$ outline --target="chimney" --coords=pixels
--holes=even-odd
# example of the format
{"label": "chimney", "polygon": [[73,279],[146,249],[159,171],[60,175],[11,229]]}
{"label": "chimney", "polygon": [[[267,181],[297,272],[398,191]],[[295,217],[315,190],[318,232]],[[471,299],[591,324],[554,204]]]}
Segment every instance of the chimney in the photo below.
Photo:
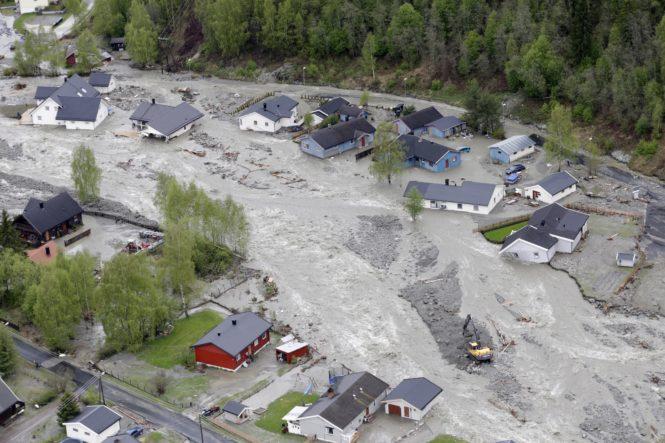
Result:
{"label": "chimney", "polygon": [[237,321],[236,319],[232,319],[232,325],[235,326],[237,325]]}
{"label": "chimney", "polygon": [[221,336],[221,333],[219,332],[217,332],[217,336]]}
{"label": "chimney", "polygon": [[152,103],[153,105],[157,102],[156,101],[153,97],[152,99]]}
{"label": "chimney", "polygon": [[331,387],[329,387],[326,393],[326,396],[331,399],[335,396],[335,392],[333,388]]}
{"label": "chimney", "polygon": [[44,208],[44,203],[42,202],[39,203],[39,208],[42,209]]}
{"label": "chimney", "polygon": [[448,186],[449,186],[449,179],[446,178],[445,181],[445,185]]}
{"label": "chimney", "polygon": [[50,247],[46,246],[48,247],[45,247],[45,252],[46,256],[50,256],[51,254]]}
{"label": "chimney", "polygon": [[263,109],[266,110],[267,108],[267,103],[264,102],[263,105]]}

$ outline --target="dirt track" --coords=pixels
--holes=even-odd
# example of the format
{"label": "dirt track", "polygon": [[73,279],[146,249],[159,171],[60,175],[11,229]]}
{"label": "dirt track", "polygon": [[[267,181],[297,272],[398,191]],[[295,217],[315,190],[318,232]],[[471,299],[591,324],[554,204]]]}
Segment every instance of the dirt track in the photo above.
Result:
{"label": "dirt track", "polygon": [[[442,180],[423,171],[410,171],[394,186],[374,183],[367,172],[367,160],[355,163],[352,153],[325,161],[307,157],[286,137],[240,132],[229,117],[216,110],[217,119],[208,115],[194,133],[167,144],[112,136],[114,131],[129,130],[130,107],[116,110],[94,133],[18,126],[17,121],[1,117],[2,137],[12,146],[21,144],[21,155],[0,157],[0,172],[36,178],[57,186],[69,186],[69,157],[79,143],[91,145],[104,171],[101,195],[155,220],[158,216],[152,200],[156,172],[164,170],[183,180],[194,180],[219,198],[229,193],[246,206],[252,225],[249,266],[276,275],[280,289],[279,300],[272,305],[279,320],[290,324],[325,354],[355,369],[369,369],[394,385],[403,377],[425,375],[443,387],[444,393],[421,430],[408,441],[424,441],[438,432],[454,433],[471,441],[493,441],[511,438],[517,441],[648,441],[665,433],[665,409],[662,388],[651,380],[654,369],[665,367],[665,326],[661,320],[601,313],[581,297],[577,286],[566,274],[546,266],[531,266],[499,260],[498,249],[473,232],[476,220],[465,214],[427,212],[414,225],[400,207],[403,186],[409,179]],[[460,320],[469,312],[482,323],[499,343],[489,320],[517,344],[498,354],[494,367],[465,371],[441,355],[439,344],[410,301],[397,295],[422,280],[433,279],[450,269],[455,266]],[[124,90],[147,100],[154,96],[176,105],[182,98],[171,90],[186,85],[199,92],[193,105],[237,102],[239,98],[278,89],[299,99],[300,93],[334,92],[357,100],[360,92],[284,85],[264,85],[134,71],[120,62],[111,66]],[[486,160],[487,139],[457,140],[473,148],[461,167],[446,176],[455,179],[500,180]],[[33,79],[25,91],[13,91],[11,80],[0,83],[0,95],[7,96],[7,105],[29,101],[37,84],[54,84],[56,79]],[[427,102],[382,95],[372,98],[371,104],[413,103],[422,108]],[[11,197],[11,186],[4,185],[8,196],[0,204],[19,210],[26,195]],[[373,429],[371,441],[388,441],[397,435]],[[207,156],[201,159],[181,150],[206,146]],[[509,123],[508,135],[534,131]],[[531,318],[531,322],[517,322],[515,312]],[[440,109],[459,114],[461,110],[438,105]],[[441,285],[438,290],[445,292],[451,288]],[[367,230],[378,230],[368,238]]]}

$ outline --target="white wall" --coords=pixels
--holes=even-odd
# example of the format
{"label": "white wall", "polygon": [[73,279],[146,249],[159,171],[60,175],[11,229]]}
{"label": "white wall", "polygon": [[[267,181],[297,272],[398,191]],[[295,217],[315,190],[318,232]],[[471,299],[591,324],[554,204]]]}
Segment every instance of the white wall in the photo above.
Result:
{"label": "white wall", "polygon": [[535,145],[534,145],[516,153],[511,155],[509,155],[510,162],[512,162],[518,159],[526,156],[531,154],[535,152]]}
{"label": "white wall", "polygon": [[269,132],[273,133],[277,131],[276,122],[274,122],[257,113],[252,113],[239,117],[239,126],[241,130],[249,130],[261,132]]}
{"label": "white wall", "polygon": [[40,104],[32,111],[31,115],[32,119],[32,123],[36,125],[58,125],[63,123],[57,121],[56,117],[59,107],[55,101],[49,97]]}
{"label": "white wall", "polygon": [[[411,419],[416,421],[420,421],[427,413],[432,407],[435,401],[430,402],[423,410],[416,408],[407,402],[403,400],[392,400],[385,403],[384,409],[386,414],[389,414],[389,406],[390,404],[398,406],[401,408],[401,415],[402,417]],[[405,408],[409,410],[409,414],[407,418],[404,413]]]}
{"label": "white wall", "polygon": [[110,81],[109,86],[105,87],[97,87],[96,89],[102,94],[107,94],[113,91],[116,87],[116,83],[114,78],[112,77]]}
{"label": "white wall", "polygon": [[79,423],[65,424],[67,437],[78,439],[87,443],[100,443],[107,438],[119,433],[120,429],[120,421],[118,421],[100,434],[97,434],[88,428]]}
{"label": "white wall", "polygon": [[573,185],[554,195],[552,195],[539,185],[536,185],[525,188],[524,197],[529,198],[533,198],[533,192],[535,191],[540,194],[536,200],[541,201],[547,204],[551,204],[575,192],[576,190],[576,184]]}
{"label": "white wall", "polygon": [[48,7],[49,3],[49,0],[18,0],[19,12],[21,14],[32,13],[38,8],[42,9]]}
{"label": "white wall", "polygon": [[518,239],[511,245],[500,253],[523,261],[535,263],[545,263],[549,262],[557,251],[556,245],[548,250],[545,249],[524,241],[522,239]]}
{"label": "white wall", "polygon": [[487,206],[466,204],[460,204],[453,202],[445,202],[425,200],[424,203],[425,208],[434,209],[443,209],[451,211],[467,212],[486,215],[490,213],[493,209],[503,198],[505,191],[503,185],[497,185],[495,189],[488,205]]}

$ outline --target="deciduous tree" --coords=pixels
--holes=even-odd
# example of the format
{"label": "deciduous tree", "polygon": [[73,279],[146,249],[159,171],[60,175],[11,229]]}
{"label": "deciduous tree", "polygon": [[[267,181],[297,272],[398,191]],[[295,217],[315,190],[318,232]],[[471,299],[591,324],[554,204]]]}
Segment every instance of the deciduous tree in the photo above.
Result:
{"label": "deciduous tree", "polygon": [[405,149],[403,145],[396,140],[390,123],[384,122],[377,128],[373,145],[373,158],[368,171],[379,181],[387,180],[390,185],[394,176],[401,174],[404,168],[405,156]]}
{"label": "deciduous tree", "polygon": [[3,249],[9,249],[17,251],[22,250],[24,246],[24,244],[20,238],[19,234],[15,227],[6,210],[3,209],[0,221],[0,246]]}
{"label": "deciduous tree", "polygon": [[5,378],[13,374],[16,368],[17,360],[17,354],[12,336],[4,326],[0,326],[0,376]]}
{"label": "deciduous tree", "polygon": [[570,109],[558,103],[554,103],[552,107],[549,121],[547,126],[548,130],[548,135],[544,147],[548,159],[555,160],[558,164],[558,170],[561,169],[562,162],[572,154],[577,149],[575,137],[573,133],[572,115]]}
{"label": "deciduous tree", "polygon": [[99,185],[101,178],[101,170],[97,165],[93,151],[89,148],[82,145],[75,149],[72,156],[71,169],[71,177],[79,198],[82,202],[87,203],[97,200],[99,197]]}
{"label": "deciduous tree", "polygon": [[22,306],[29,288],[37,282],[39,274],[35,265],[21,252],[15,252],[9,248],[0,251],[0,306],[7,307],[11,307]]}
{"label": "deciduous tree", "polygon": [[80,413],[80,409],[77,401],[71,393],[67,392],[62,396],[57,414],[58,422],[61,425],[76,417]]}
{"label": "deciduous tree", "polygon": [[407,195],[407,199],[405,203],[405,208],[411,217],[413,221],[415,221],[424,208],[423,204],[424,200],[422,195],[416,187],[413,187]]}
{"label": "deciduous tree", "polygon": [[144,67],[149,64],[156,62],[158,55],[158,34],[152,21],[144,5],[138,0],[134,0],[129,10],[129,20],[125,28],[126,47],[134,63]]}
{"label": "deciduous tree", "polygon": [[101,56],[96,39],[92,32],[86,29],[79,36],[77,40],[76,71],[82,74],[88,74],[101,62]]}
{"label": "deciduous tree", "polygon": [[195,240],[194,234],[190,229],[186,220],[182,219],[176,222],[170,222],[166,227],[164,240],[163,255],[159,262],[161,278],[166,288],[174,295],[180,299],[181,307],[188,318],[189,305],[196,280],[195,268],[193,259]]}
{"label": "deciduous tree", "polygon": [[377,78],[375,75],[376,63],[377,43],[373,33],[369,32],[367,35],[364,43],[362,48],[361,55],[362,64],[366,74],[371,74],[373,79]]}
{"label": "deciduous tree", "polygon": [[413,65],[420,59],[425,34],[424,29],[424,20],[420,13],[409,3],[403,3],[399,8],[393,17],[387,32],[390,53],[393,57],[402,59]]}

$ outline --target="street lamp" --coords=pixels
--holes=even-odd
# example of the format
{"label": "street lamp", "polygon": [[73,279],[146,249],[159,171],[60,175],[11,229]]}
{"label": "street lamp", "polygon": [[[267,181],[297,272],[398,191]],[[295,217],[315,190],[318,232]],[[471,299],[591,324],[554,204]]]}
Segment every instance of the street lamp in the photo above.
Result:
{"label": "street lamp", "polygon": [[305,86],[305,75],[307,67],[305,66],[304,65],[302,69],[303,71],[303,86]]}

